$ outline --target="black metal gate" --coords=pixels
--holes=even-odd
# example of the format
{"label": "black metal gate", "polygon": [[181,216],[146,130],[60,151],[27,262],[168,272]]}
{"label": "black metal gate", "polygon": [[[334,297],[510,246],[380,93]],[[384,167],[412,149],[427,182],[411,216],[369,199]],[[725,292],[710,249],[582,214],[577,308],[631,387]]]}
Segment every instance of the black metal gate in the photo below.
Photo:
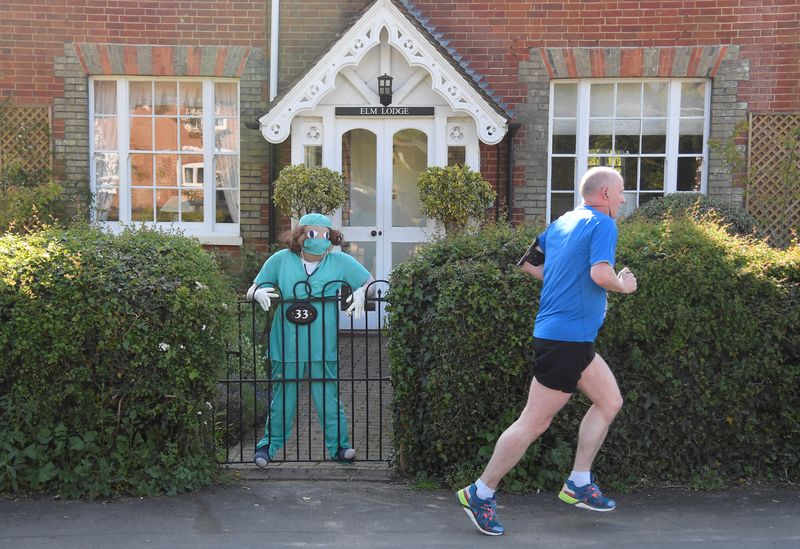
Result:
{"label": "black metal gate", "polygon": [[[384,327],[386,281],[375,281],[367,297],[363,324],[338,313],[347,309],[349,289],[330,297],[301,300],[275,299],[266,314],[255,302],[243,301],[238,302],[238,347],[229,350],[226,375],[219,381],[215,427],[218,444],[217,458],[220,463],[252,463],[256,445],[274,443],[280,446],[271,458],[272,462],[313,462],[333,459],[331,446],[346,441],[356,452],[355,461],[383,462],[392,460],[391,411],[392,396]],[[326,331],[313,331],[312,325],[295,324],[287,319],[287,313],[302,317],[294,306],[299,304],[301,310],[315,309],[318,316],[312,323],[335,323]],[[290,360],[277,360],[285,356],[275,354],[273,326],[277,321],[279,329],[276,333],[284,345],[282,351]],[[311,354],[311,345],[321,347],[323,355],[329,359],[320,365]],[[333,411],[341,406],[344,418]],[[334,422],[334,429],[321,427]]]}

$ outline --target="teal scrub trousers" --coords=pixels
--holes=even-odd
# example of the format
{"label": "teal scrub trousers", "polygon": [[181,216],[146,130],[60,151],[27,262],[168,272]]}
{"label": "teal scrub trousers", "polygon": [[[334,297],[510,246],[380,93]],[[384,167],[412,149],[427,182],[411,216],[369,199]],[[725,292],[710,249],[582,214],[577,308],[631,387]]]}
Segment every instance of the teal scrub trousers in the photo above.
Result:
{"label": "teal scrub trousers", "polygon": [[[298,384],[305,378],[307,362],[292,362],[272,361],[272,390],[273,398],[265,427],[265,436],[257,443],[257,449],[268,445],[270,460],[282,448],[291,431],[297,406]],[[317,379],[329,378],[333,381],[311,381],[311,394],[324,435],[325,445],[331,458],[336,459],[338,450],[350,448],[346,417],[340,401],[336,379],[338,375],[338,361],[311,361],[310,377]]]}

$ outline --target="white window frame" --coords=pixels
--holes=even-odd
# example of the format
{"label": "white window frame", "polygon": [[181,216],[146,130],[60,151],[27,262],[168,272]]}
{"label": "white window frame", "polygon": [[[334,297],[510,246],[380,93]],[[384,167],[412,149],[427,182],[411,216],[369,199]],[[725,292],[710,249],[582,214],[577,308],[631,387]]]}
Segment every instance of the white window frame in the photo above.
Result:
{"label": "white window frame", "polygon": [[[214,160],[216,155],[234,156],[238,159],[239,203],[239,217],[241,221],[241,126],[239,130],[235,154],[215,151],[215,131],[214,84],[225,82],[236,84],[236,115],[223,117],[227,119],[236,119],[240,125],[241,93],[238,79],[224,78],[121,76],[97,76],[89,78],[89,157],[90,189],[92,196],[91,218],[93,222],[114,232],[120,232],[127,226],[148,226],[179,230],[185,235],[195,237],[203,244],[220,245],[242,245],[240,223],[217,223],[215,219],[216,197]],[[203,109],[202,122],[204,139],[202,152],[203,162],[204,222],[152,222],[132,221],[130,203],[131,191],[130,178],[129,95],[130,83],[134,81],[158,82],[163,81],[200,82],[203,86]],[[97,189],[95,155],[94,114],[94,83],[100,80],[115,81],[117,108],[117,153],[119,157],[119,221],[97,221],[94,199]]]}
{"label": "white window frame", "polygon": [[[668,108],[666,118],[667,127],[666,135],[664,195],[680,192],[677,188],[678,158],[702,156],[701,181],[700,192],[707,195],[708,156],[708,146],[711,112],[711,95],[712,83],[711,79],[695,78],[670,78],[599,78],[551,80],[550,87],[548,122],[548,142],[546,214],[545,220],[550,220],[553,193],[551,183],[553,158],[574,156],[566,153],[553,155],[552,148],[554,113],[555,86],[562,84],[577,84],[576,138],[574,190],[573,195],[573,207],[582,203],[579,188],[580,179],[588,169],[588,164],[590,89],[591,84],[609,84],[655,82],[665,82],[669,84],[668,93]],[[681,84],[694,82],[702,82],[706,84],[705,89],[703,125],[703,145],[702,154],[694,153],[678,154],[679,138],[680,104]],[[662,156],[659,154],[648,154],[645,156]],[[562,191],[558,194],[569,194]],[[641,150],[637,156],[642,156]]]}

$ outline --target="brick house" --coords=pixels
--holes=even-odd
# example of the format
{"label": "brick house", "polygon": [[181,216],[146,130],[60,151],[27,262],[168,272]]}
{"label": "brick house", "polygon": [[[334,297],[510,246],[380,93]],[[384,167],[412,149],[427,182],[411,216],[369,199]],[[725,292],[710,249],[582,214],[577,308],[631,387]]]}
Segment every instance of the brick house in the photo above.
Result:
{"label": "brick house", "polygon": [[[721,200],[742,203],[743,194],[707,141],[730,138],[736,124],[752,115],[800,113],[800,7],[795,0],[755,1],[677,0],[673,1],[455,2],[367,0],[280,2],[224,0],[86,0],[12,0],[0,6],[0,94],[16,108],[49,110],[55,172],[91,208],[97,221],[112,228],[131,222],[174,224],[209,245],[237,254],[241,244],[262,252],[287,224],[270,205],[271,182],[287,163],[320,164],[345,173],[349,202],[336,216],[353,253],[380,278],[432,234],[433,222],[420,215],[414,177],[427,166],[463,161],[480,170],[499,192],[495,215],[516,221],[550,221],[577,203],[576,182],[589,166],[612,165],[623,173],[631,207],[670,192],[699,191]],[[383,106],[377,77],[392,76],[392,100]]]}

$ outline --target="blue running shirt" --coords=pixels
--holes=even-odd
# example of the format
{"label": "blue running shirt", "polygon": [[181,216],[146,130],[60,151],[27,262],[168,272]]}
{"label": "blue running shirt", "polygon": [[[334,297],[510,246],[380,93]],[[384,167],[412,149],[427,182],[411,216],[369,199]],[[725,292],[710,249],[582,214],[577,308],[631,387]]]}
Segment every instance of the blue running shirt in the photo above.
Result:
{"label": "blue running shirt", "polygon": [[591,266],[605,261],[614,267],[617,233],[616,223],[611,217],[587,205],[582,205],[556,219],[539,237],[540,246],[546,257],[544,265],[544,282],[540,298],[540,304],[534,327],[533,335],[538,338],[574,342],[593,342],[604,320],[606,309],[606,290],[595,283],[590,276]]}

